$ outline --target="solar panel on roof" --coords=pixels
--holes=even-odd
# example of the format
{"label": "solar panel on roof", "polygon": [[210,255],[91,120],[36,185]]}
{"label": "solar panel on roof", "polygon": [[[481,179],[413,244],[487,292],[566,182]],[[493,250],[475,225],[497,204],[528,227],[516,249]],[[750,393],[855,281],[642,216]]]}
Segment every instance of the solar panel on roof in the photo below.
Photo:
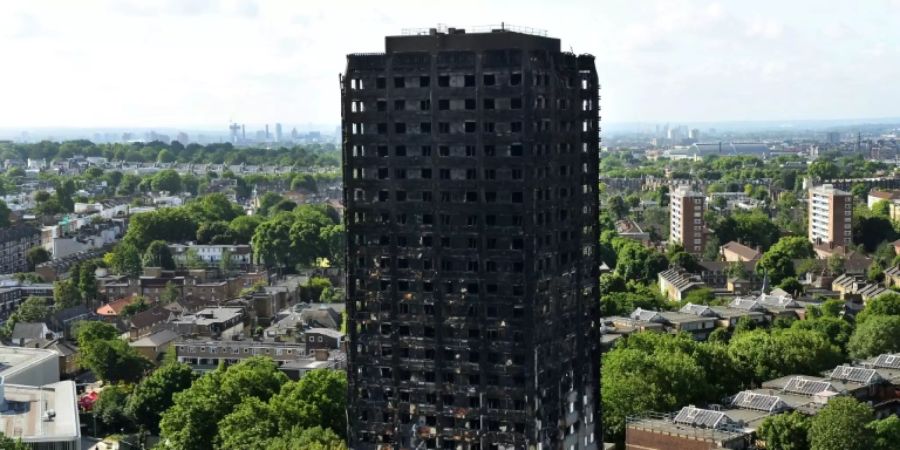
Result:
{"label": "solar panel on roof", "polygon": [[804,395],[815,395],[824,392],[836,392],[831,383],[826,381],[812,380],[799,377],[792,377],[784,387],[784,391]]}
{"label": "solar panel on roof", "polygon": [[877,357],[873,365],[878,368],[896,369],[900,369],[900,354],[883,354]]}
{"label": "solar panel on roof", "polygon": [[867,384],[877,380],[878,376],[874,369],[869,369],[842,365],[835,368],[831,374],[831,378],[839,380]]}
{"label": "solar panel on roof", "polygon": [[739,408],[765,411],[772,412],[782,410],[787,408],[786,403],[782,401],[780,397],[776,396],[756,393],[749,391],[742,391],[733,398],[732,405]]}
{"label": "solar panel on roof", "polygon": [[715,428],[728,424],[730,421],[724,413],[716,411],[702,409],[688,406],[681,409],[674,419],[675,423],[687,424],[700,427]]}

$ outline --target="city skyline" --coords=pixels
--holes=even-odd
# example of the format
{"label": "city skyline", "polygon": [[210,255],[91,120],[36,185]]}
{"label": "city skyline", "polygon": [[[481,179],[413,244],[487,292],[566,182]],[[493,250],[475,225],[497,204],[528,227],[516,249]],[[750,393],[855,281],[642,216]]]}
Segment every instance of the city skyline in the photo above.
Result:
{"label": "city skyline", "polygon": [[378,6],[350,1],[324,5],[227,0],[163,2],[150,5],[124,1],[64,3],[51,1],[8,5],[8,13],[0,18],[0,43],[17,69],[0,74],[0,90],[5,102],[0,121],[4,128],[55,127],[162,127],[220,129],[230,123],[337,124],[338,76],[354,41],[370,42],[375,52],[384,35],[400,34],[404,27],[432,27],[439,23],[463,28],[501,22],[547,29],[550,34],[563,36],[562,48],[596,55],[601,80],[605,123],[700,122],[763,120],[814,120],[893,117],[900,92],[881,88],[900,75],[896,48],[890,45],[900,37],[890,20],[900,9],[900,0],[878,0],[861,9],[840,3],[823,7],[821,2],[758,2],[750,6],[731,1],[623,2],[565,2],[548,15],[539,2],[496,2],[486,5],[464,1],[451,10],[427,10],[407,1]]}

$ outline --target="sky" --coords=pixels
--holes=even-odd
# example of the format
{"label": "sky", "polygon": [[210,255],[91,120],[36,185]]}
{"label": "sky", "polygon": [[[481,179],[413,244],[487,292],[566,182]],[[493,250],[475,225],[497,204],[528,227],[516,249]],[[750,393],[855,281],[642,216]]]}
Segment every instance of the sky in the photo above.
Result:
{"label": "sky", "polygon": [[0,25],[0,128],[33,127],[207,127],[225,129],[230,121],[255,125],[267,123],[337,125],[340,120],[338,75],[344,70],[346,53],[383,51],[383,36],[399,34],[403,28],[428,28],[440,23],[461,28],[501,23],[541,28],[562,40],[563,49],[595,55],[600,80],[603,122],[679,123],[734,121],[900,117],[900,0],[837,1],[833,0],[627,0],[403,1],[153,0],[24,0],[4,2]]}

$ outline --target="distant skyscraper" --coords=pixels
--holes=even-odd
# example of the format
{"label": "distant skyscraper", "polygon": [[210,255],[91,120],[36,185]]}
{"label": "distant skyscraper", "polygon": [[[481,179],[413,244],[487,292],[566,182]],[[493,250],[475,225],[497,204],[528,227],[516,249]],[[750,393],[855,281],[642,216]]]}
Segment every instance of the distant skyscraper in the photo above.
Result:
{"label": "distant skyscraper", "polygon": [[238,141],[243,139],[242,132],[240,138],[238,133],[241,132],[243,127],[233,122],[229,127],[230,133],[230,141],[233,143],[237,143]]}
{"label": "distant skyscraper", "polygon": [[830,183],[810,189],[809,194],[808,225],[809,241],[814,244],[819,244],[847,246],[852,242],[852,235],[851,226],[853,205],[851,193],[834,188]]}
{"label": "distant skyscraper", "polygon": [[670,209],[670,243],[682,245],[686,252],[697,255],[704,252],[706,243],[705,210],[705,196],[701,193],[693,191],[686,187],[679,187],[671,194]]}
{"label": "distant skyscraper", "polygon": [[264,137],[265,141],[268,141],[270,138],[269,126],[267,123],[265,126]]}
{"label": "distant skyscraper", "polygon": [[276,123],[275,126],[275,141],[277,142],[281,142],[282,140],[282,127],[281,123]]}
{"label": "distant skyscraper", "polygon": [[344,186],[346,211],[350,405],[349,410],[349,446],[356,450],[419,449],[600,449],[598,253],[598,158],[599,146],[598,85],[593,56],[560,52],[560,40],[501,29],[481,34],[450,28],[446,33],[386,37],[386,54],[350,54],[342,86]]}
{"label": "distant skyscraper", "polygon": [[699,142],[700,138],[700,130],[697,128],[691,129],[689,137],[695,141]]}
{"label": "distant skyscraper", "polygon": [[189,137],[187,133],[183,132],[179,132],[176,136],[176,140],[183,145],[187,145],[189,142]]}

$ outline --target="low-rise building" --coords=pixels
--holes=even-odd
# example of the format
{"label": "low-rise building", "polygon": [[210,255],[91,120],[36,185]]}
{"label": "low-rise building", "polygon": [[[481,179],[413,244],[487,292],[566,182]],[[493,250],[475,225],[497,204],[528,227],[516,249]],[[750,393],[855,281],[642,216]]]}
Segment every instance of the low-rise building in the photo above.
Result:
{"label": "low-rise building", "polygon": [[755,261],[761,258],[762,254],[758,249],[754,249],[735,241],[732,241],[725,244],[720,247],[720,253],[725,261],[732,262],[742,262]]}
{"label": "low-rise building", "polygon": [[203,309],[195,313],[183,315],[173,322],[174,328],[178,334],[185,336],[220,337],[237,336],[243,332],[246,315],[243,308],[231,307],[220,307],[216,306]]}
{"label": "low-rise building", "polygon": [[148,309],[135,314],[128,319],[129,338],[133,340],[136,340],[154,333],[160,330],[168,323],[174,320],[175,316],[172,312],[158,305],[154,305]]}
{"label": "low-rise building", "polygon": [[0,431],[10,439],[20,440],[34,450],[56,449],[65,450],[81,450],[81,436],[75,383],[71,381],[61,381],[38,385],[11,384],[0,377]]}
{"label": "low-rise building", "polygon": [[59,381],[59,361],[58,354],[52,350],[5,346],[0,346],[0,379],[12,384],[43,385]]}
{"label": "low-rise building", "polygon": [[178,265],[185,265],[189,251],[194,251],[199,258],[211,266],[219,265],[224,255],[228,254],[235,267],[248,267],[252,262],[252,249],[250,245],[209,245],[191,244],[187,245],[179,244],[170,244],[169,247],[172,253],[173,258]]}
{"label": "low-rise building", "polygon": [[329,328],[310,328],[303,331],[302,340],[306,345],[307,352],[310,353],[320,349],[329,350],[333,350],[340,349],[344,341],[344,334],[337,330]]}
{"label": "low-rise building", "polygon": [[237,340],[191,339],[181,339],[174,342],[178,361],[189,365],[195,370],[202,371],[213,370],[221,363],[228,365],[234,364],[252,356],[269,356],[280,366],[288,362],[302,359],[306,354],[306,347],[304,343],[293,341],[268,341],[241,339]]}
{"label": "low-rise building", "polygon": [[39,297],[49,299],[53,298],[53,285],[49,283],[36,283],[32,284],[16,282],[8,279],[0,284],[0,319],[6,320],[18,307],[23,302],[29,297]]}
{"label": "low-rise building", "polygon": [[159,361],[162,356],[169,348],[172,342],[178,339],[179,335],[175,332],[169,329],[163,329],[152,334],[148,335],[128,344],[140,354],[149,360],[155,362]]}
{"label": "low-rise building", "polygon": [[26,255],[29,249],[40,245],[40,231],[33,227],[26,225],[15,225],[11,227],[0,229],[0,274],[9,274],[29,271]]}
{"label": "low-rise building", "polygon": [[699,289],[706,286],[698,277],[677,269],[669,269],[658,274],[658,281],[660,292],[672,301],[680,301],[692,290]]}

